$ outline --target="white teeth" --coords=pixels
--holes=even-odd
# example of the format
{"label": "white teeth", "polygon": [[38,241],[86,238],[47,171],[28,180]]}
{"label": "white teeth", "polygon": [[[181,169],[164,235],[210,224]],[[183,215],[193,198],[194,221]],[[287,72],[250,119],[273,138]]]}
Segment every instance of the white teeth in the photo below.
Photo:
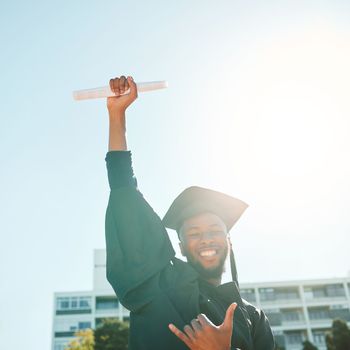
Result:
{"label": "white teeth", "polygon": [[208,250],[200,252],[200,256],[205,257],[210,257],[215,255],[216,254],[216,250]]}

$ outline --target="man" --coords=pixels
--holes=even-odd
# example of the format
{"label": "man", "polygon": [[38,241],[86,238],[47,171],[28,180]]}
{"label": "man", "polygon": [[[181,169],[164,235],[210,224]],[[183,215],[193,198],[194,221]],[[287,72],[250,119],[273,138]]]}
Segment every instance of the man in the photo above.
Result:
{"label": "man", "polygon": [[[122,304],[130,310],[130,334],[129,345],[131,350],[178,350],[182,349],[203,350],[226,350],[230,349],[253,350],[272,350],[275,346],[268,321],[263,312],[241,299],[238,288],[235,273],[233,271],[233,282],[221,286],[221,279],[224,263],[229,250],[228,232],[246,208],[246,204],[239,200],[221,193],[197,187],[188,188],[176,198],[162,221],[155,213],[137,189],[131,163],[131,154],[127,149],[125,112],[127,108],[137,97],[137,88],[132,78],[124,76],[110,80],[110,85],[116,96],[106,99],[109,113],[109,150],[106,157],[109,183],[111,190],[106,216],[107,277]],[[164,226],[177,230],[182,254],[187,257],[187,263],[175,258],[175,254]],[[231,249],[231,264],[235,271],[233,255]],[[120,95],[130,88],[129,95]]]}

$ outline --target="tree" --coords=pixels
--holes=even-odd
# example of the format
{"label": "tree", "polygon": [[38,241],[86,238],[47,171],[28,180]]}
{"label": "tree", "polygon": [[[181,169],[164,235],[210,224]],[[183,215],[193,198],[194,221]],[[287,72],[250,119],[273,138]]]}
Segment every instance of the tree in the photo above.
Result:
{"label": "tree", "polygon": [[336,350],[336,349],[333,342],[333,338],[331,333],[327,333],[326,336],[326,340],[325,338],[326,342],[327,350]]}
{"label": "tree", "polygon": [[333,321],[332,326],[331,333],[327,334],[326,338],[327,350],[350,350],[350,331],[348,327],[346,322],[342,320],[337,319]]}
{"label": "tree", "polygon": [[285,350],[285,347],[281,346],[280,347],[277,343],[274,350]]}
{"label": "tree", "polygon": [[301,350],[318,350],[318,348],[313,345],[310,341],[304,341],[303,344],[303,349]]}
{"label": "tree", "polygon": [[81,330],[75,333],[76,339],[72,340],[65,349],[66,350],[94,350],[94,335],[92,330],[91,329],[87,329],[85,330]]}
{"label": "tree", "polygon": [[113,319],[105,319],[100,326],[97,327],[94,332],[95,342],[95,350],[127,350],[128,348],[129,327],[128,323]]}

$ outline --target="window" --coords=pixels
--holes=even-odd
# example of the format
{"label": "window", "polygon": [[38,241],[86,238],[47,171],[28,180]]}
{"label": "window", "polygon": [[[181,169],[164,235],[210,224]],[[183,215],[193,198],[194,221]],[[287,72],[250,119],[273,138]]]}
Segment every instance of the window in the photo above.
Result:
{"label": "window", "polygon": [[63,341],[59,339],[56,339],[54,345],[54,350],[65,350],[66,347],[68,342],[67,341]]}
{"label": "window", "polygon": [[287,344],[294,345],[298,344],[299,346],[303,341],[303,337],[301,332],[288,332],[290,333],[286,333],[286,336]]}
{"label": "window", "polygon": [[335,309],[333,310],[340,309],[348,309],[348,308],[347,304],[336,304],[334,305],[330,305],[330,309]]}
{"label": "window", "polygon": [[314,287],[312,288],[313,296],[316,298],[322,298],[326,297],[327,293],[326,295],[326,289],[323,287]]}
{"label": "window", "polygon": [[318,330],[314,330],[313,333],[314,343],[317,345],[324,345],[326,344],[325,339],[325,331]]}
{"label": "window", "polygon": [[262,301],[266,301],[285,300],[292,300],[299,299],[299,292],[297,287],[289,287],[287,288],[263,288],[259,289],[261,300]]}
{"label": "window", "polygon": [[345,290],[343,285],[339,283],[340,284],[333,284],[325,285],[313,286],[305,287],[305,293],[306,299],[318,298],[339,297],[345,297]]}
{"label": "window", "polygon": [[242,298],[248,301],[249,302],[255,302],[256,300],[255,293],[254,289],[241,289],[240,293]]}
{"label": "window", "polygon": [[81,309],[85,309],[90,308],[91,298],[89,297],[80,297],[79,300],[79,308]]}
{"label": "window", "polygon": [[282,319],[281,314],[279,309],[265,309],[265,313],[268,318],[270,325],[275,326],[283,325],[282,324]]}
{"label": "window", "polygon": [[330,318],[329,309],[330,308],[326,308],[322,307],[324,308],[310,308],[309,310],[309,314],[310,320],[321,320],[328,319]]}
{"label": "window", "polygon": [[55,344],[54,349],[55,350],[64,350],[65,349],[65,345],[63,344]]}
{"label": "window", "polygon": [[78,308],[78,297],[72,297],[71,300],[71,308],[74,309]]}
{"label": "window", "polygon": [[327,285],[326,288],[326,293],[328,297],[340,297],[345,296],[345,292],[344,288],[342,284],[334,284],[330,285]]}
{"label": "window", "polygon": [[61,310],[65,309],[69,309],[69,298],[65,297],[61,297],[63,298],[57,298],[57,309],[61,309]]}
{"label": "window", "polygon": [[297,313],[288,312],[288,313],[283,314],[283,319],[287,321],[298,321],[299,319],[299,314]]}
{"label": "window", "polygon": [[334,305],[330,307],[329,315],[331,319],[341,319],[348,322],[350,321],[350,312],[349,308],[345,305]]}
{"label": "window", "polygon": [[283,300],[298,299],[299,297],[299,293],[297,288],[288,288],[282,289],[282,288],[278,290],[278,298],[279,300]]}
{"label": "window", "polygon": [[70,297],[59,297],[57,298],[56,307],[56,314],[70,314],[89,313],[91,310],[91,297],[87,296],[74,296]]}
{"label": "window", "polygon": [[274,300],[276,299],[275,292],[273,288],[261,288],[259,289],[261,301],[269,301]]}
{"label": "window", "polygon": [[81,329],[84,329],[91,328],[91,321],[88,319],[80,319],[76,317],[69,317],[65,318],[60,318],[55,320],[54,329],[54,331],[58,333],[75,332]]}
{"label": "window", "polygon": [[282,320],[288,322],[295,322],[301,320],[302,320],[302,311],[297,309],[290,309],[286,310],[283,310],[282,313]]}
{"label": "window", "polygon": [[117,309],[118,307],[118,301],[116,297],[104,296],[106,297],[97,297],[96,300],[96,309],[99,310],[106,310]]}
{"label": "window", "polygon": [[91,328],[91,322],[83,321],[85,322],[79,322],[78,325],[79,330],[81,330]]}

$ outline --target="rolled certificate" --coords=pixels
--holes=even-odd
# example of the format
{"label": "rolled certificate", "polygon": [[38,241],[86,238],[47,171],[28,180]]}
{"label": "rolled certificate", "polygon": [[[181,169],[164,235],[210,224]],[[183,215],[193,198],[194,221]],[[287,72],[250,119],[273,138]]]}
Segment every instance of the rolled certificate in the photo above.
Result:
{"label": "rolled certificate", "polygon": [[[76,100],[81,100],[99,98],[104,98],[114,96],[116,96],[109,86],[105,86],[103,87],[89,89],[73,91],[73,98]],[[166,81],[154,81],[152,82],[144,82],[136,83],[138,92],[144,92],[156,90],[166,88],[168,85]],[[130,90],[128,88],[122,95],[128,94]]]}

